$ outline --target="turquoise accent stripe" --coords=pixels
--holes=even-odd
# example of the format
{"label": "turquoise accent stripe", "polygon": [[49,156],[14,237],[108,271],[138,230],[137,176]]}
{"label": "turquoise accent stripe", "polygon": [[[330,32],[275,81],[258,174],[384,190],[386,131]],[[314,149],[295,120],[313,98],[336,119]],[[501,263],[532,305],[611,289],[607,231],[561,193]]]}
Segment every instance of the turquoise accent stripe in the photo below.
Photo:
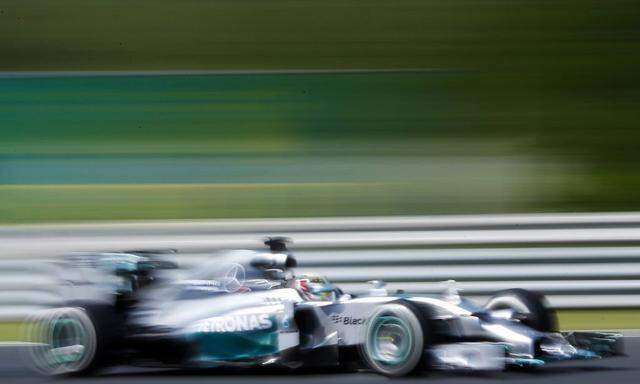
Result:
{"label": "turquoise accent stripe", "polygon": [[278,337],[280,329],[278,320],[276,316],[269,317],[273,325],[266,329],[260,329],[247,331],[229,332],[205,332],[199,331],[186,335],[186,339],[191,345],[195,345],[197,349],[195,360],[200,363],[205,362],[211,362],[241,360],[249,359],[277,354],[279,351],[279,344]]}
{"label": "turquoise accent stripe", "polygon": [[195,359],[200,362],[211,362],[249,359],[264,356],[272,355],[278,352],[278,331],[250,331],[252,332],[232,333],[199,333],[191,335],[189,339],[197,345],[198,351],[197,355]]}

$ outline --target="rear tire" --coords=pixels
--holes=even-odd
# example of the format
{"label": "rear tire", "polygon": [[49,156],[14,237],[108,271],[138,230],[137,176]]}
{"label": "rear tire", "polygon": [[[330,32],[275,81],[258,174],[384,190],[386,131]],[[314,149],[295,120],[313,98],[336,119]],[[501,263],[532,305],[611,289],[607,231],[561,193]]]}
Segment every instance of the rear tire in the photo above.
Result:
{"label": "rear tire", "polygon": [[383,304],[372,313],[365,328],[365,338],[361,349],[364,361],[370,368],[379,373],[389,376],[403,376],[412,372],[421,365],[425,344],[423,325],[425,323],[421,318],[421,314],[410,307],[399,303]]}
{"label": "rear tire", "polygon": [[522,323],[532,328],[541,332],[557,332],[558,328],[555,310],[549,307],[546,299],[543,294],[523,289],[515,288],[517,289],[510,289],[498,292],[493,296],[485,306],[486,309],[491,310],[509,309],[514,311],[518,320]]}
{"label": "rear tire", "polygon": [[114,317],[112,305],[89,305],[85,307],[67,307],[48,310],[34,316],[27,321],[26,329],[28,341],[34,342],[36,346],[29,348],[28,357],[31,364],[39,373],[47,375],[88,375],[107,364],[108,345],[114,339],[110,336]]}

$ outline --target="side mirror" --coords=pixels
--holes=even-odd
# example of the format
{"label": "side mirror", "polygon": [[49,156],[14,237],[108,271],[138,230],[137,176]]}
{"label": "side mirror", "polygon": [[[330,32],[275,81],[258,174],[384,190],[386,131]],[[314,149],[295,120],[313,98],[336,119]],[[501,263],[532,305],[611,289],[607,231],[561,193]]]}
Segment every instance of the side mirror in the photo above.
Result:
{"label": "side mirror", "polygon": [[367,282],[372,286],[369,290],[370,297],[371,296],[387,296],[388,292],[386,288],[385,289],[386,284],[384,281],[380,280],[373,280]]}

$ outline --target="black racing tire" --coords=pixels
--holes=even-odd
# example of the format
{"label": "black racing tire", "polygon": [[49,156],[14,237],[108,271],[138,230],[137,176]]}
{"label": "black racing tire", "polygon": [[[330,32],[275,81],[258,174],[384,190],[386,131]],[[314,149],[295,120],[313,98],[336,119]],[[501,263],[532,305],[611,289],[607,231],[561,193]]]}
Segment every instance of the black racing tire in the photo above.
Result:
{"label": "black racing tire", "polygon": [[37,346],[29,349],[28,356],[33,368],[42,374],[52,376],[81,376],[93,374],[99,369],[107,365],[109,361],[110,347],[114,341],[113,335],[115,314],[112,306],[99,304],[89,304],[81,306],[72,306],[48,310],[33,316],[27,322],[27,336],[29,340],[35,342]]}
{"label": "black racing tire", "polygon": [[558,332],[556,312],[548,304],[544,295],[540,293],[523,289],[516,288],[498,292],[489,300],[485,306],[488,310],[511,309],[516,313],[516,318],[522,323],[532,328],[541,332]]}
{"label": "black racing tire", "polygon": [[366,365],[373,370],[384,375],[394,377],[407,375],[413,372],[422,365],[425,346],[425,322],[421,313],[410,305],[399,302],[382,304],[369,317],[365,330],[364,341],[361,347],[361,354]]}
{"label": "black racing tire", "polygon": [[122,339],[124,320],[123,315],[119,313],[116,307],[110,304],[96,303],[79,303],[80,307],[85,311],[92,321],[96,330],[97,338],[98,342],[96,355],[93,362],[87,369],[77,372],[72,372],[71,375],[77,375],[82,376],[94,374],[99,370],[118,363],[117,358],[116,351],[120,344]]}

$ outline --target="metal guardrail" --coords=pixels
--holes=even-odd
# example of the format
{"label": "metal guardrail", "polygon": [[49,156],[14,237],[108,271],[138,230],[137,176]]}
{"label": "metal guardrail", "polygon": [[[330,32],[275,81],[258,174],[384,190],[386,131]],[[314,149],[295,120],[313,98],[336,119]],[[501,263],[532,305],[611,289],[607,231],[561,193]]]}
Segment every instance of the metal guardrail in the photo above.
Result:
{"label": "metal guardrail", "polygon": [[497,290],[513,287],[533,289],[546,293],[554,306],[568,308],[597,307],[640,307],[640,213],[607,213],[603,214],[562,214],[332,218],[255,220],[177,221],[158,223],[132,223],[13,226],[0,226],[0,295],[0,318],[19,317],[38,307],[56,304],[56,293],[47,291],[52,274],[47,263],[34,260],[73,251],[108,251],[136,248],[175,248],[182,252],[174,260],[186,267],[196,265],[222,249],[260,247],[262,238],[269,235],[284,235],[294,239],[293,249],[299,261],[299,269],[323,273],[348,292],[361,293],[367,290],[366,281],[376,279],[386,280],[390,290],[403,289],[408,292],[435,293],[444,288],[443,280],[455,279],[464,294],[483,300]]}

